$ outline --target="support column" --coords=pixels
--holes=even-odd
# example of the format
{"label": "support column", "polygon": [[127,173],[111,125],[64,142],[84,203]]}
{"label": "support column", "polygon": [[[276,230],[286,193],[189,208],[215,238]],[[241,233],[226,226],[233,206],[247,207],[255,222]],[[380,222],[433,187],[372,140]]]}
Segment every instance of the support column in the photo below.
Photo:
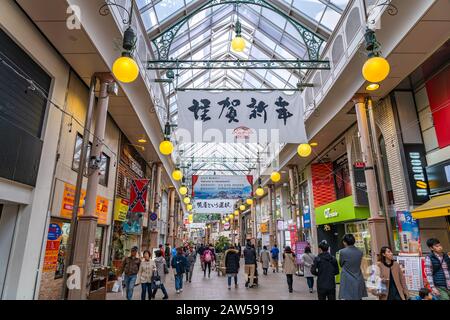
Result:
{"label": "support column", "polygon": [[299,242],[304,240],[303,233],[303,229],[302,220],[301,218],[303,214],[299,209],[299,204],[295,196],[296,175],[297,169],[296,171],[296,166],[289,166],[289,176],[290,198],[290,202],[291,206],[292,218],[297,228],[297,234]]}
{"label": "support column", "polygon": [[168,239],[167,241],[172,248],[174,244],[174,226],[175,218],[174,220],[175,210],[175,203],[176,189],[174,188],[170,188],[169,195],[169,222]]}
{"label": "support column", "polygon": [[268,185],[269,208],[269,212],[270,216],[269,221],[270,241],[270,247],[273,247],[274,244],[277,244],[276,224],[274,220],[275,218],[273,203],[273,185],[269,184],[271,185]]}
{"label": "support column", "polygon": [[[158,217],[157,222],[157,227],[158,225],[160,220],[161,190],[161,185],[162,167],[162,163],[157,163],[156,172],[155,187],[153,204],[154,210]],[[150,249],[155,248],[157,248],[159,244],[158,241],[158,234],[159,234],[158,230],[154,231],[150,231]]]}
{"label": "support column", "polygon": [[[88,172],[88,180],[86,192],[84,213],[79,219],[76,234],[76,238],[73,257],[73,265],[77,265],[80,269],[80,280],[81,288],[69,290],[69,294],[68,298],[71,300],[86,300],[89,292],[89,280],[92,267],[92,261],[94,253],[95,239],[97,220],[96,212],[97,206],[96,201],[98,185],[100,174],[99,172],[104,140],[109,99],[108,87],[114,80],[110,74],[98,74],[101,84],[96,113],[94,137],[89,161]],[[84,169],[84,165],[81,162],[79,171]]]}
{"label": "support column", "polygon": [[375,263],[377,260],[377,255],[380,251],[381,247],[389,243],[386,228],[386,220],[380,213],[380,206],[378,196],[377,182],[374,170],[374,165],[370,140],[368,124],[365,104],[366,98],[364,95],[357,95],[352,99],[355,105],[363,160],[365,164],[365,173],[370,213],[370,218],[368,219],[370,235],[371,235],[372,262]]}
{"label": "support column", "polygon": [[385,179],[385,175],[383,163],[380,152],[380,148],[378,140],[376,131],[376,127],[373,110],[373,104],[372,99],[368,99],[368,113],[372,138],[373,145],[375,157],[381,192],[382,193],[381,197],[385,214],[387,233],[388,235],[389,245],[392,249],[394,247],[393,232],[390,218],[389,213],[389,202],[387,192]]}

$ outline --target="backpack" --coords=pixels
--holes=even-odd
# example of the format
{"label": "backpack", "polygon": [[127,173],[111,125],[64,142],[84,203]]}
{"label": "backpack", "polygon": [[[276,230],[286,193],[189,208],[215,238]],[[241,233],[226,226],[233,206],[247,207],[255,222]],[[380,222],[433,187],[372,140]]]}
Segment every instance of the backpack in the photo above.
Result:
{"label": "backpack", "polygon": [[[179,272],[180,274],[185,273],[185,265],[184,265],[182,257],[177,256],[176,260],[175,261],[177,265],[180,264],[179,268]],[[178,270],[177,271],[178,273]]]}
{"label": "backpack", "polygon": [[205,254],[205,259],[204,257],[205,262],[211,262],[212,258],[211,253],[212,252],[208,250]]}

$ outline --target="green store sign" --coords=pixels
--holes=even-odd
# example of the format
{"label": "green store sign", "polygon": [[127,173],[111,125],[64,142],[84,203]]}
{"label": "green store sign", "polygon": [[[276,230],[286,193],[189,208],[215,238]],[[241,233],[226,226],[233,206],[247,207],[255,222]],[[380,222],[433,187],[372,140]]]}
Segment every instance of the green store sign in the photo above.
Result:
{"label": "green store sign", "polygon": [[355,207],[354,204],[353,196],[350,196],[339,200],[317,208],[315,210],[316,221],[316,225],[332,224],[335,223],[354,220],[366,219],[370,217],[370,212],[368,207]]}

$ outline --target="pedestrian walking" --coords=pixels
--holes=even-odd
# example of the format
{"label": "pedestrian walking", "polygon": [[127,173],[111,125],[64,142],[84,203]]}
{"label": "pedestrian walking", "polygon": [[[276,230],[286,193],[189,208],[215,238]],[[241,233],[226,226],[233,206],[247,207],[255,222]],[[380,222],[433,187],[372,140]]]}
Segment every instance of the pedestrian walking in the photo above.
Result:
{"label": "pedestrian walking", "polygon": [[449,273],[450,263],[450,259],[448,254],[444,252],[443,248],[439,240],[435,238],[431,238],[426,241],[426,243],[432,253],[425,257],[425,272],[427,280],[434,296],[435,296],[440,300],[449,300],[450,292],[450,277]]}
{"label": "pedestrian walking", "polygon": [[155,264],[153,260],[151,260],[151,253],[149,250],[145,250],[143,254],[144,259],[141,262],[139,267],[139,271],[138,271],[136,284],[141,284],[141,300],[146,300],[147,292],[150,301],[152,297],[151,289],[152,285],[152,280],[153,274],[156,270]]}
{"label": "pedestrian walking", "polygon": [[263,270],[263,274],[266,275],[268,274],[268,270],[270,263],[270,254],[268,250],[267,251],[267,246],[263,246],[263,250],[260,253],[260,261],[262,265]]}
{"label": "pedestrian walking", "polygon": [[234,278],[235,288],[238,288],[238,276],[240,265],[240,257],[239,252],[233,245],[225,252],[224,257],[224,261],[226,272],[228,284],[228,288],[230,291],[231,287],[232,278]]}
{"label": "pedestrian walking", "polygon": [[162,255],[161,250],[160,252],[159,250],[155,252],[156,259],[154,260],[157,273],[160,279],[160,285],[158,286],[154,286],[153,289],[152,294],[152,298],[155,299],[158,289],[161,289],[162,292],[164,296],[163,295],[163,300],[167,300],[168,299],[168,295],[167,291],[165,287],[166,274],[168,274],[169,273],[168,264],[166,264],[166,260]]}
{"label": "pedestrian walking", "polygon": [[196,260],[197,255],[195,250],[193,250],[193,247],[190,247],[186,257],[188,262],[189,268],[187,273],[186,274],[186,281],[190,283],[191,283],[194,267]]}
{"label": "pedestrian walking", "polygon": [[294,275],[297,269],[295,258],[295,254],[292,251],[290,247],[291,246],[286,246],[283,255],[283,260],[282,264],[285,275],[286,273],[286,278],[287,280],[289,293],[293,293],[293,273]]}
{"label": "pedestrian walking", "polygon": [[172,258],[172,260],[171,265],[174,271],[175,275],[175,284],[176,292],[177,294],[183,291],[183,278],[184,274],[188,269],[188,265],[187,260],[183,253],[183,249],[184,248],[180,247],[176,249],[177,251],[176,255]]}
{"label": "pedestrian walking", "polygon": [[206,277],[206,273],[208,269],[208,278],[210,278],[211,270],[212,263],[214,262],[214,256],[215,256],[212,250],[209,247],[204,250],[202,255],[202,259],[204,263],[204,277]]}
{"label": "pedestrian walking", "polygon": [[273,271],[275,274],[275,270],[277,272],[279,272],[278,267],[279,269],[279,252],[280,252],[276,244],[275,243],[271,250],[272,264]]}
{"label": "pedestrian walking", "polygon": [[301,258],[301,261],[303,265],[304,273],[304,277],[306,278],[308,287],[310,293],[313,293],[314,283],[314,276],[311,271],[311,268],[314,262],[315,256],[316,255],[312,254],[311,249],[308,245],[304,251],[304,253]]}
{"label": "pedestrian walking", "polygon": [[331,255],[328,251],[329,247],[328,243],[324,240],[319,244],[319,254],[314,260],[313,265],[311,268],[311,273],[317,277],[317,286],[318,300],[336,300],[336,285],[335,276],[339,274],[339,267],[336,258]]}
{"label": "pedestrian walking", "polygon": [[120,273],[125,275],[124,279],[126,288],[126,294],[127,300],[132,300],[133,296],[134,288],[136,282],[139,269],[141,261],[137,256],[138,249],[135,245],[131,250],[130,256],[125,258],[122,263],[121,270],[120,268]]}
{"label": "pedestrian walking", "polygon": [[171,258],[172,256],[170,247],[169,243],[167,243],[165,244],[164,253],[162,253],[162,256],[165,258],[166,266],[169,266],[170,264]]}
{"label": "pedestrian walking", "polygon": [[202,244],[201,244],[197,252],[199,254],[200,258],[202,271],[205,271],[205,267],[204,258],[203,254],[206,249],[204,245]]}
{"label": "pedestrian walking", "polygon": [[351,234],[345,234],[342,241],[345,247],[339,251],[339,263],[342,269],[340,279],[339,299],[348,300],[362,300],[362,298],[368,296],[364,278],[361,269],[361,263],[363,256],[363,252],[354,246],[355,242],[355,237]]}
{"label": "pedestrian walking", "polygon": [[248,287],[252,288],[254,285],[254,280],[256,260],[256,252],[254,248],[252,248],[250,241],[249,241],[246,246],[243,253],[244,257],[245,267],[245,272],[246,276],[249,280],[248,285],[246,282],[246,287]]}
{"label": "pedestrian walking", "polygon": [[384,290],[381,292],[379,292],[373,293],[378,296],[380,300],[408,300],[410,296],[406,283],[405,277],[403,272],[400,266],[394,259],[392,250],[389,247],[385,246],[380,249],[380,260],[377,264],[380,272],[379,276],[381,280]]}

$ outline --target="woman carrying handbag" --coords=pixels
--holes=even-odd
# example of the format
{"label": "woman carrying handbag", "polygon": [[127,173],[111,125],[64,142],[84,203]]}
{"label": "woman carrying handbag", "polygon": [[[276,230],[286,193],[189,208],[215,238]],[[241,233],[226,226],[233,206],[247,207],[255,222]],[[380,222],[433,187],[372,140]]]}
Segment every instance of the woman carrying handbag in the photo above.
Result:
{"label": "woman carrying handbag", "polygon": [[156,257],[155,259],[155,263],[156,269],[154,274],[152,277],[152,298],[155,299],[158,289],[162,289],[161,290],[163,294],[164,295],[163,300],[167,300],[168,299],[168,295],[166,289],[164,285],[166,276],[169,272],[168,266],[166,265],[166,261],[164,257],[162,257],[162,253],[159,250],[155,252]]}

